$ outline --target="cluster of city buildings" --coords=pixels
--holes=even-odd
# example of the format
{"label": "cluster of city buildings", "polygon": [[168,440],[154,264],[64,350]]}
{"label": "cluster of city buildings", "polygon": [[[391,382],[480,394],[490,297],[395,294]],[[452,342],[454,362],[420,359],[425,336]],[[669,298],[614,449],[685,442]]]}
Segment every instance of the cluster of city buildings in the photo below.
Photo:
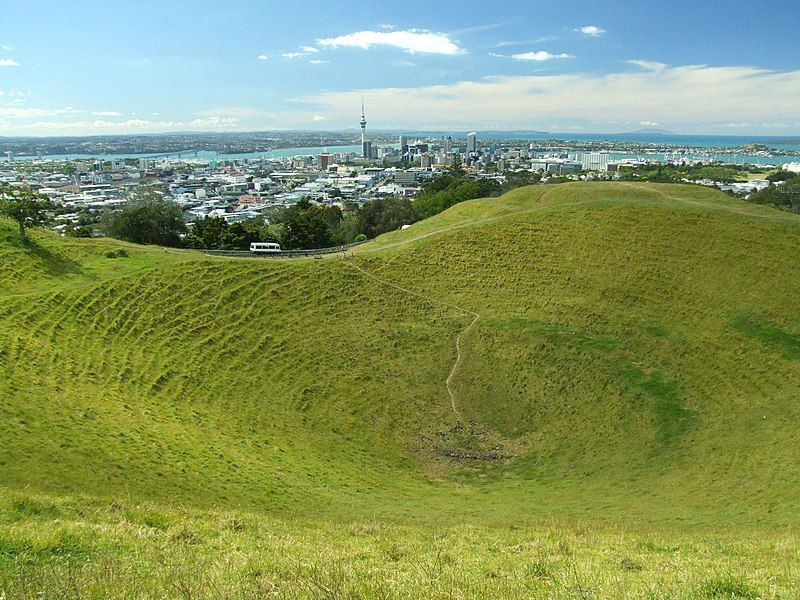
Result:
{"label": "cluster of city buildings", "polygon": [[[481,141],[475,131],[457,140],[451,136],[416,138],[400,135],[396,143],[373,144],[366,134],[366,119],[362,102],[360,152],[332,153],[325,151],[282,158],[255,155],[248,158],[204,160],[171,155],[83,160],[53,160],[46,157],[17,161],[10,155],[0,165],[0,183],[33,188],[46,195],[58,206],[56,230],[63,230],[91,215],[123,205],[140,185],[147,184],[182,206],[187,223],[210,215],[232,222],[265,216],[272,208],[289,206],[304,198],[324,204],[362,203],[372,198],[384,196],[415,196],[425,181],[460,162],[468,177],[504,179],[507,172],[539,172],[544,180],[555,176],[586,179],[618,177],[621,167],[651,164],[655,159],[613,159],[609,151],[539,151],[534,143],[504,143],[493,140]],[[764,179],[732,184],[703,179],[694,183],[713,185],[745,196],[770,184]],[[664,155],[660,162],[676,164],[688,162],[684,154]],[[784,168],[800,172],[800,163],[790,163]]]}

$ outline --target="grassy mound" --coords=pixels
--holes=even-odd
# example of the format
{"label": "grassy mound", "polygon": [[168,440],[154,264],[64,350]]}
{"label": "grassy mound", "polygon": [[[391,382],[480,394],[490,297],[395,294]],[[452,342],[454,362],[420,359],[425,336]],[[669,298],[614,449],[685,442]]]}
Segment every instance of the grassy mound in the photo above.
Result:
{"label": "grassy mound", "polygon": [[[43,587],[45,565],[71,565],[62,555],[85,556],[93,574],[80,580],[80,594],[109,583],[95,557],[115,543],[130,561],[154,539],[199,545],[209,555],[259,538],[263,533],[225,533],[224,519],[265,520],[277,529],[296,527],[295,543],[315,553],[305,536],[332,536],[332,553],[388,551],[363,572],[386,575],[384,561],[423,561],[440,534],[450,561],[437,567],[451,579],[436,592],[480,593],[484,570],[467,567],[463,553],[488,566],[493,559],[463,540],[475,534],[512,547],[561,530],[562,542],[582,549],[555,554],[535,544],[495,572],[511,597],[532,589],[573,596],[584,588],[603,595],[646,590],[600,576],[608,560],[627,573],[647,572],[664,585],[656,591],[710,595],[729,589],[759,595],[770,580],[789,592],[791,576],[764,571],[747,552],[766,552],[778,562],[796,557],[795,529],[800,511],[800,451],[795,434],[800,415],[800,219],[698,187],[624,184],[573,184],[519,189],[500,198],[472,201],[360,247],[348,260],[231,260],[102,240],[64,240],[39,232],[28,245],[17,242],[11,223],[0,222],[0,480],[9,500],[0,510],[0,580]],[[645,548],[652,534],[667,548],[677,535],[686,577],[656,577],[659,562]],[[276,543],[237,562],[234,581],[217,572],[214,586],[241,580],[252,561],[273,564],[270,577],[290,567],[269,562]],[[347,541],[352,522],[397,528],[362,547]],[[705,546],[686,531],[699,527],[715,537],[732,525],[742,535]],[[431,579],[409,577],[389,594],[414,596]],[[582,524],[603,528],[594,542],[574,541]],[[317,574],[321,586],[336,586],[335,561]],[[336,593],[381,594],[366,581]],[[636,531],[622,541],[612,531],[621,524]],[[147,594],[168,585],[163,568]],[[314,597],[319,588],[277,588]],[[726,570],[737,551],[747,568]],[[722,552],[705,562],[691,557],[715,550]],[[406,539],[420,548],[392,550]],[[452,403],[444,383],[451,372]],[[458,365],[455,341],[462,332]],[[144,561],[157,571],[157,556]]]}

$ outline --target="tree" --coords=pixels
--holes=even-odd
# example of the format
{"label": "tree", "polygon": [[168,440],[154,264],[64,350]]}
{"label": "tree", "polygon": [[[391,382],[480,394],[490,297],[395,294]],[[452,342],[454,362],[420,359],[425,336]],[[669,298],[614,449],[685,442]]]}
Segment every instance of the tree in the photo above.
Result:
{"label": "tree", "polygon": [[335,245],[339,245],[352,243],[358,233],[358,221],[359,209],[349,209],[342,212],[342,217],[338,223],[331,231],[332,240]]}
{"label": "tree", "polygon": [[227,226],[222,237],[221,248],[226,249],[248,250],[252,242],[273,241],[278,241],[274,239],[268,239],[267,233],[264,226],[263,219],[254,218],[234,223]]}
{"label": "tree", "polygon": [[800,179],[800,174],[785,170],[782,170],[768,175],[764,178],[773,183],[774,183],[797,179]]}
{"label": "tree", "polygon": [[424,185],[423,191],[414,202],[414,207],[421,218],[426,218],[437,214],[458,203],[468,200],[497,195],[500,191],[500,186],[495,180],[485,179],[478,180],[456,177],[449,174],[443,174]]}
{"label": "tree", "polygon": [[41,225],[46,221],[46,212],[52,208],[52,204],[47,196],[26,188],[13,188],[4,185],[0,190],[0,213],[18,222],[20,239],[27,242],[26,227],[33,227]]}
{"label": "tree", "polygon": [[286,233],[281,243],[295,249],[308,249],[328,247],[333,245],[330,228],[325,216],[325,208],[319,205],[312,205],[307,198],[303,198],[297,203],[286,210],[281,220],[286,228]]}
{"label": "tree", "polygon": [[758,204],[771,205],[783,210],[787,210],[796,213],[800,213],[800,177],[785,179],[782,184],[778,185],[773,184],[766,188],[749,196],[748,201]]}
{"label": "tree", "polygon": [[221,217],[205,217],[195,221],[192,225],[191,229],[184,239],[184,245],[192,248],[205,249],[220,249],[227,224]]}
{"label": "tree", "polygon": [[109,236],[136,243],[175,246],[180,245],[180,236],[188,230],[184,222],[181,208],[177,205],[159,195],[151,189],[143,189],[131,198],[121,210],[109,213],[105,221],[105,230]]}
{"label": "tree", "polygon": [[506,175],[506,181],[501,187],[501,192],[505,193],[506,192],[519,187],[541,183],[540,182],[542,178],[540,172],[532,172],[525,170],[527,171],[511,172]]}
{"label": "tree", "polygon": [[456,152],[453,156],[452,164],[449,169],[450,174],[456,177],[462,177],[465,173],[462,165],[462,161],[460,153]]}
{"label": "tree", "polygon": [[395,230],[406,224],[411,224],[419,220],[419,216],[412,203],[409,199],[401,197],[390,197],[376,199],[364,203],[358,216],[358,222],[357,229],[358,233],[363,234],[368,238],[373,238],[383,233]]}

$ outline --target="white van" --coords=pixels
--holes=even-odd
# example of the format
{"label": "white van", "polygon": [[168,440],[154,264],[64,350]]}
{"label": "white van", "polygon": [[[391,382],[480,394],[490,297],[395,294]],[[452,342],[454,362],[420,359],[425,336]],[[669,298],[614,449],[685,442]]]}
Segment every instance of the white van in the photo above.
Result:
{"label": "white van", "polygon": [[281,248],[278,243],[254,242],[250,244],[250,252],[257,253],[281,253]]}

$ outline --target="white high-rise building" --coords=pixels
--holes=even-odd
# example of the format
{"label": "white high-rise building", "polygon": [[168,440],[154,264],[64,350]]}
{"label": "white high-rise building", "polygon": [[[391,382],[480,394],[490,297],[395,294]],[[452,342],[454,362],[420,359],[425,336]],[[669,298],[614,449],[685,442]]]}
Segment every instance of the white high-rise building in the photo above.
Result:
{"label": "white high-rise building", "polygon": [[477,152],[477,132],[470,132],[467,136],[467,153]]}
{"label": "white high-rise building", "polygon": [[446,156],[448,156],[452,154],[452,143],[453,141],[451,136],[447,136],[444,140],[443,148],[445,157]]}
{"label": "white high-rise building", "polygon": [[602,151],[604,152],[595,152],[583,153],[580,157],[581,165],[583,170],[592,170],[607,171],[609,156],[608,152]]}

